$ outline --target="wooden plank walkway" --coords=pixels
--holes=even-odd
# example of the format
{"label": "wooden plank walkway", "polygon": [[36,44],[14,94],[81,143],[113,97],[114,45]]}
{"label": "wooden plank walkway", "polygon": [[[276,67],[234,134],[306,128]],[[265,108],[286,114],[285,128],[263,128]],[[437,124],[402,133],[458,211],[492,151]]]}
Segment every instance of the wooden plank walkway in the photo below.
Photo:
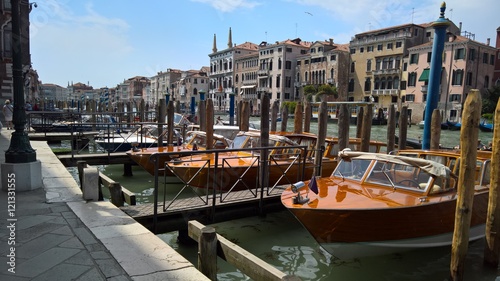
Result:
{"label": "wooden plank walkway", "polygon": [[98,165],[121,164],[136,164],[125,152],[116,152],[114,153],[104,153],[86,154],[64,155],[58,155],[59,160],[67,167],[76,166],[78,161],[86,161],[90,165]]}
{"label": "wooden plank walkway", "polygon": [[[255,190],[234,191],[222,194],[218,194],[216,200],[213,200],[213,195],[208,196],[208,200],[206,201],[207,196],[203,196],[203,199],[198,197],[183,198],[165,202],[168,207],[164,212],[163,208],[163,202],[159,202],[157,209],[157,222],[159,232],[167,232],[181,229],[187,225],[187,218],[208,222],[215,222],[255,215],[259,214],[259,206],[261,198],[260,190]],[[154,228],[153,223],[154,207],[154,203],[147,203],[133,206],[128,206],[120,207],[123,211],[145,226],[152,230]],[[262,200],[263,206],[270,210],[279,209],[283,209],[280,198],[282,192],[286,186],[281,186],[274,189],[268,194],[264,193]]]}
{"label": "wooden plank walkway", "polygon": [[69,132],[49,132],[43,133],[29,132],[28,135],[29,139],[35,141],[57,141],[68,140],[84,138],[94,137],[100,133],[96,131],[89,131],[87,132],[75,132],[72,134]]}

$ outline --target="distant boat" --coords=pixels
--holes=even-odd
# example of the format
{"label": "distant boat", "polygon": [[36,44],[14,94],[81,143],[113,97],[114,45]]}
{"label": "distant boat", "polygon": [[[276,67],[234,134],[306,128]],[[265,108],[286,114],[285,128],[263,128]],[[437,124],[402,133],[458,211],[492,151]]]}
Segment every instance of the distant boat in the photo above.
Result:
{"label": "distant boat", "polygon": [[481,119],[481,121],[479,125],[479,129],[484,132],[493,132],[494,127],[493,124],[493,123],[486,122],[488,121],[485,119]]}
{"label": "distant boat", "polygon": [[452,122],[447,120],[447,121],[441,124],[441,129],[446,130],[460,130],[461,128],[461,123],[459,122]]}

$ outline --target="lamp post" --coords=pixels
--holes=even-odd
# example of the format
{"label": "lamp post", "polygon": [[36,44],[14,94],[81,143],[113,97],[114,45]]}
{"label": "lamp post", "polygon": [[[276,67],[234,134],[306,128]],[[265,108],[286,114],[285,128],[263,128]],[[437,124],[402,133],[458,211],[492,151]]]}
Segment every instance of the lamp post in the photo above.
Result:
{"label": "lamp post", "polygon": [[[22,67],[22,59],[20,23],[20,13],[19,0],[11,0],[12,18],[11,17],[12,33],[12,44],[13,56],[12,60],[13,78],[13,87],[14,91],[13,98],[14,107],[13,114],[13,122],[15,131],[12,134],[9,147],[5,154],[5,163],[1,163],[1,176],[2,190],[12,192],[12,179],[15,179],[15,191],[27,191],[42,188],[41,162],[36,159],[36,153],[30,144],[28,135],[25,131],[26,119],[26,114],[24,108],[25,103]],[[32,5],[29,4],[30,10]]]}
{"label": "lamp post", "polygon": [[36,151],[31,147],[27,133],[25,132],[26,118],[24,107],[25,102],[24,91],[24,86],[22,70],[22,58],[19,10],[19,0],[12,0],[12,39],[13,61],[13,85],[14,91],[13,100],[14,106],[13,121],[15,132],[13,132],[9,147],[5,154],[5,159],[6,163],[27,163],[36,161]]}

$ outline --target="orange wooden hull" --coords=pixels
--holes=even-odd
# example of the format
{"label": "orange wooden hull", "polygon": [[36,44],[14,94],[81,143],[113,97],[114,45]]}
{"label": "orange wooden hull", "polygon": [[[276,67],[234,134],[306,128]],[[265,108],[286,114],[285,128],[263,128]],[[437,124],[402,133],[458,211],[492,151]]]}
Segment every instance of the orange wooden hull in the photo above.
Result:
{"label": "orange wooden hull", "polygon": [[[259,182],[259,167],[258,158],[247,155],[231,155],[220,154],[218,164],[217,171],[214,170],[215,163],[212,156],[201,157],[197,156],[193,156],[191,162],[185,156],[182,162],[177,163],[168,163],[175,175],[185,182],[192,186],[203,188],[214,189],[222,191],[252,189],[257,187]],[[310,179],[312,176],[314,168],[312,163],[306,163],[305,167],[297,162],[293,163],[289,160],[285,161],[271,161],[269,167],[269,181],[268,186],[290,184],[298,181]],[[328,175],[332,173],[336,165],[337,161],[332,159],[325,159],[322,164],[322,173]],[[207,164],[210,160],[210,166]]]}

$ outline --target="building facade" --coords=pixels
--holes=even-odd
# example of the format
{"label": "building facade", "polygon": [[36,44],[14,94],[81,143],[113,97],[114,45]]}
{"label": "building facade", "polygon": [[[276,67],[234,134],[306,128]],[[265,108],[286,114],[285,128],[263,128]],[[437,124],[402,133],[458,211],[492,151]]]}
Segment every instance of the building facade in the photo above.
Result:
{"label": "building facade", "polygon": [[[478,42],[466,37],[457,35],[452,33],[448,33],[448,40],[445,41],[443,55],[443,62],[441,75],[438,108],[440,110],[443,121],[448,120],[454,122],[460,122],[461,118],[461,112],[467,95],[471,89],[479,89],[483,95],[493,84],[493,77],[497,53],[497,48]],[[430,66],[432,51],[432,41],[415,47],[409,48],[409,61],[407,69],[408,76],[405,101],[411,111],[413,122],[418,122],[422,120],[425,115],[425,109],[427,98]]]}
{"label": "building facade", "polygon": [[[431,42],[434,34],[432,27],[428,24],[407,24],[356,34],[350,42],[350,51],[351,59],[349,68],[348,93],[348,99],[352,101],[372,101],[375,105],[373,110],[383,109],[386,113],[390,105],[394,105],[397,110],[400,109],[405,98],[405,92],[407,81],[403,80],[404,74],[407,65],[403,63],[408,56],[409,48]],[[448,32],[455,34],[459,32],[458,28],[453,24],[448,27]]]}

